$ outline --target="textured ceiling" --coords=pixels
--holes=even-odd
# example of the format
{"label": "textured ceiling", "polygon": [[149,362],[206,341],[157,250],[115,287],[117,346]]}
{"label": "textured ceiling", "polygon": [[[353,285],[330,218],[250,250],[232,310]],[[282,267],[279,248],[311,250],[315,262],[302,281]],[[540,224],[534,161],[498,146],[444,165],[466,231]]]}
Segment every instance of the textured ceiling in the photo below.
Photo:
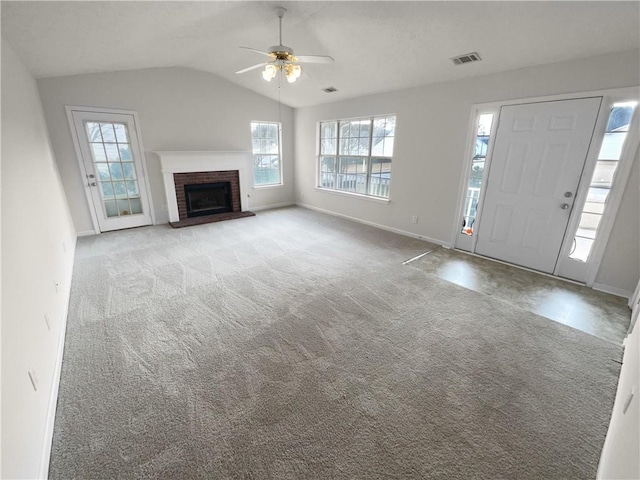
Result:
{"label": "textured ceiling", "polygon": [[[284,83],[281,88],[282,102],[293,107],[312,105],[373,93],[400,89],[529,66],[640,48],[640,2],[603,2],[579,1],[557,2],[382,2],[248,2],[244,1],[178,2],[54,2],[2,2],[2,36],[8,40],[37,78],[97,72],[171,66],[182,66],[210,72],[271,98],[278,99],[278,83],[263,81],[259,69],[237,76],[235,71],[262,61],[266,57],[237,47],[247,46],[263,50],[278,43],[278,22],[273,8],[280,4],[288,9],[284,22],[283,42],[299,54],[332,55],[335,59],[335,65],[304,65],[305,75],[295,84]],[[484,61],[455,67],[449,57],[478,51]],[[329,95],[321,90],[333,85],[340,91]]]}

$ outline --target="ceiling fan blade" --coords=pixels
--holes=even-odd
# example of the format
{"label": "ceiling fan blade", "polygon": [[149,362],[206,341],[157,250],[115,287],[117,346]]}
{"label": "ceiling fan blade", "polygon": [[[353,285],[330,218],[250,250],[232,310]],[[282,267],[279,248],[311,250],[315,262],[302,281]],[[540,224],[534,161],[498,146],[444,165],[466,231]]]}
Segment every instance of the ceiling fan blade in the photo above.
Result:
{"label": "ceiling fan blade", "polygon": [[334,63],[334,59],[330,56],[314,55],[294,55],[300,63],[316,63],[329,64]]}
{"label": "ceiling fan blade", "polygon": [[270,56],[271,55],[267,52],[262,51],[249,47],[240,46],[239,48],[255,52],[256,53],[268,56]]}
{"label": "ceiling fan blade", "polygon": [[244,69],[240,70],[234,73],[239,74],[245,73],[247,72],[261,67],[267,64],[268,63],[261,63],[254,65]]}

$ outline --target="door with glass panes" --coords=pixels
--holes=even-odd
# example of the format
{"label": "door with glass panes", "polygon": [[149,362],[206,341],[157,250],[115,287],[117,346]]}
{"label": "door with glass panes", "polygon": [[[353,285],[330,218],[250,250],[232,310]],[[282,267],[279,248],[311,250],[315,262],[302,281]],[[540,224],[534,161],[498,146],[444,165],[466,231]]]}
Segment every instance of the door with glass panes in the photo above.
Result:
{"label": "door with glass panes", "polygon": [[106,113],[71,109],[72,123],[80,152],[85,179],[85,186],[89,189],[91,202],[101,232],[148,225],[152,224],[149,199],[144,179],[140,146],[136,131],[135,118],[132,114]]}

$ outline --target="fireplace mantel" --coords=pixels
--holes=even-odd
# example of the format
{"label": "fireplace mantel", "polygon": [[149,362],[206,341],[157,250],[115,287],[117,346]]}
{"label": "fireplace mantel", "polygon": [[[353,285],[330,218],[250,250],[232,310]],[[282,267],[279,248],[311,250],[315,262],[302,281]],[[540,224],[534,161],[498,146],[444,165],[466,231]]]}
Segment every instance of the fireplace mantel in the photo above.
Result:
{"label": "fireplace mantel", "polygon": [[153,152],[159,156],[163,175],[167,201],[167,206],[170,222],[179,222],[179,215],[173,173],[184,173],[235,170],[239,172],[241,207],[242,211],[247,211],[249,207],[248,202],[249,183],[247,175],[250,171],[251,161],[251,153],[240,151],[158,151]]}

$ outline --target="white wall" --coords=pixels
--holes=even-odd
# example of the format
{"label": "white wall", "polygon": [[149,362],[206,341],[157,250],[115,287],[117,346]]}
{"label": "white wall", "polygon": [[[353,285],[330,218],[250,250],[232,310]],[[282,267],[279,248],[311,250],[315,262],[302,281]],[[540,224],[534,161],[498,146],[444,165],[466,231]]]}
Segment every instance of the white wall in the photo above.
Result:
{"label": "white wall", "polygon": [[254,120],[279,121],[281,115],[283,138],[283,166],[284,186],[260,188],[251,190],[250,209],[294,202],[293,117],[292,109],[283,105],[280,110],[276,102],[211,74],[184,68],[159,68],[141,70],[38,79],[38,86],[53,146],[74,220],[79,234],[93,229],[84,189],[84,182],[80,173],[66,117],[64,105],[74,105],[124,109],[138,112],[157,223],[167,223],[168,215],[164,208],[166,200],[159,159],[153,152],[166,150],[217,151],[251,151],[250,121]]}
{"label": "white wall", "polygon": [[[74,228],[52,152],[36,84],[10,46],[2,39],[1,75],[2,87],[2,174],[1,178],[2,254],[2,478],[35,478],[46,472],[50,449],[63,339],[76,239]],[[38,391],[33,390],[28,374],[30,368],[35,370],[38,380]],[[52,326],[49,331],[44,319],[46,313]]]}
{"label": "white wall", "polygon": [[[625,52],[517,70],[406,90],[379,94],[319,106],[296,109],[295,114],[296,202],[418,235],[445,244],[449,243],[457,206],[459,184],[463,171],[472,104],[602,89],[635,86],[640,84],[639,50]],[[396,134],[390,204],[315,190],[317,121],[381,114],[397,113]],[[639,275],[637,261],[629,262],[629,257],[636,259],[640,241],[637,234],[630,235],[638,221],[637,215],[631,215],[638,188],[638,175],[628,182],[623,204],[601,267],[601,275],[595,281],[619,290],[633,291]],[[419,224],[411,224],[412,215],[419,215]]]}
{"label": "white wall", "polygon": [[[640,368],[640,327],[636,324],[631,334],[627,337],[622,367],[609,429],[604,444],[597,475],[597,479],[640,479],[640,394],[639,390]],[[626,411],[624,409],[631,393],[633,395]]]}

